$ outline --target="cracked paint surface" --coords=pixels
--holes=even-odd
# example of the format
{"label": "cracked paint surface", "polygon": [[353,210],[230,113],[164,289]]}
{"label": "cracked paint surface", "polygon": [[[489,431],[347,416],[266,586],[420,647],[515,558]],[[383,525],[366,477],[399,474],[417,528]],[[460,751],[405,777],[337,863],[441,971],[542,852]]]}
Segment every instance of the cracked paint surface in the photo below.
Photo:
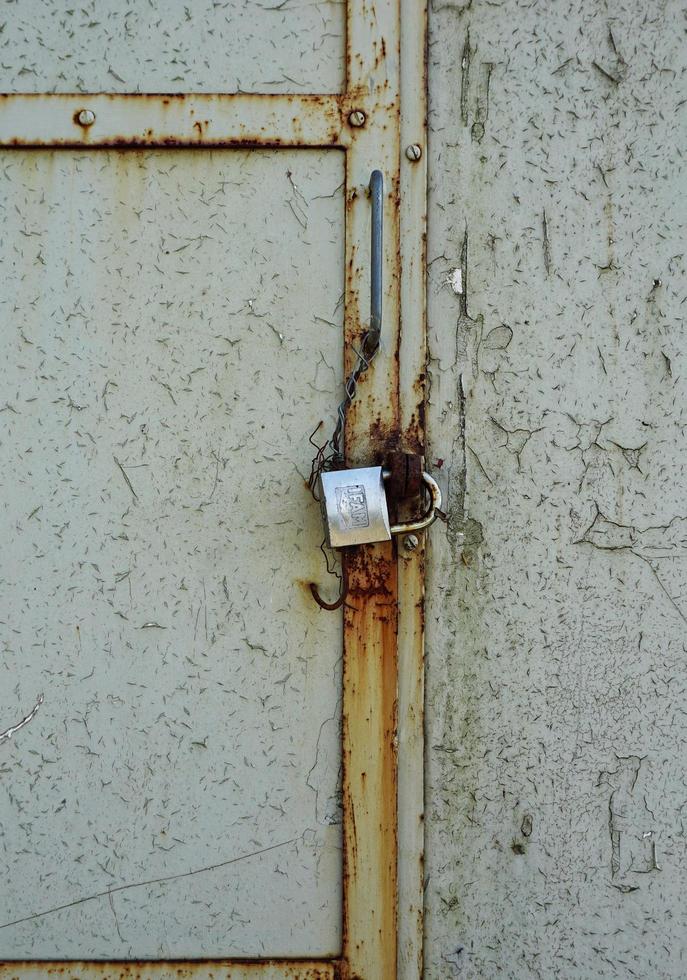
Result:
{"label": "cracked paint surface", "polygon": [[19,731],[31,722],[35,716],[44,700],[44,695],[40,694],[37,698],[35,704],[29,713],[18,722],[0,733],[0,742],[7,740],[13,737],[15,733]]}
{"label": "cracked paint surface", "polygon": [[337,152],[177,151],[5,152],[0,206],[4,274],[0,294],[6,341],[2,366],[2,627],[0,727],[17,723],[42,690],[46,699],[30,724],[0,746],[0,959],[101,959],[337,955],[341,941],[340,711],[341,703],[341,617],[320,614],[304,584],[322,577],[320,516],[307,491],[313,418],[328,418],[342,379],[343,159]]}
{"label": "cracked paint surface", "polygon": [[[450,521],[445,535],[432,534],[427,607],[428,723],[426,978],[684,978],[687,870],[684,830],[687,667],[684,648],[687,586],[687,537],[684,338],[685,268],[684,109],[687,62],[682,4],[623,0],[619,3],[434,0],[430,8],[430,232],[429,236],[430,464],[439,461]],[[459,268],[462,292],[449,287]]]}
{"label": "cracked paint surface", "polygon": [[0,22],[0,56],[3,67],[3,91],[18,93],[51,92],[151,92],[180,93],[196,91],[213,92],[338,92],[343,89],[344,69],[345,6],[341,0],[289,0],[277,4],[271,0],[231,0],[223,3],[201,0],[92,0],[76,5],[65,0],[43,0],[39,3],[7,4]]}

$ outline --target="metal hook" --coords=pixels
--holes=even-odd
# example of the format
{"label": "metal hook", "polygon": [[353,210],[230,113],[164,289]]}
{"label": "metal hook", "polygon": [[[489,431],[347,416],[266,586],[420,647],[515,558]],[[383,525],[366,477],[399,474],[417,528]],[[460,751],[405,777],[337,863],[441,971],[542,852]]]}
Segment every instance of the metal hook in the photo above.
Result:
{"label": "metal hook", "polygon": [[348,577],[347,564],[345,559],[342,555],[342,577],[339,597],[332,603],[328,603],[321,598],[316,583],[310,583],[310,590],[313,597],[319,606],[325,610],[332,611],[341,607],[346,599],[348,592]]}
{"label": "metal hook", "polygon": [[374,170],[371,175],[369,186],[371,201],[371,258],[370,262],[371,298],[370,326],[362,338],[360,352],[356,351],[357,363],[345,381],[344,389],[345,395],[338,407],[336,427],[329,444],[333,453],[327,462],[335,461],[343,464],[343,453],[342,444],[346,414],[349,406],[355,398],[359,379],[369,367],[379,349],[382,325],[383,235],[383,210],[384,180],[381,170]]}
{"label": "metal hook", "polygon": [[[374,170],[371,175],[369,186],[371,202],[371,245],[370,268],[371,301],[370,310],[370,325],[362,340],[360,351],[355,351],[359,360],[345,384],[345,397],[338,409],[338,421],[330,445],[333,451],[333,457],[343,463],[342,441],[346,411],[355,396],[359,378],[368,368],[380,345],[383,305],[383,219],[384,179],[381,170]],[[321,608],[332,611],[343,605],[348,593],[348,575],[345,557],[342,556],[342,576],[340,594],[332,604],[322,599],[315,583],[310,583],[310,590],[314,599]],[[310,480],[311,488],[315,485],[317,474],[322,467],[314,462]],[[323,450],[318,449],[318,453],[322,454]]]}

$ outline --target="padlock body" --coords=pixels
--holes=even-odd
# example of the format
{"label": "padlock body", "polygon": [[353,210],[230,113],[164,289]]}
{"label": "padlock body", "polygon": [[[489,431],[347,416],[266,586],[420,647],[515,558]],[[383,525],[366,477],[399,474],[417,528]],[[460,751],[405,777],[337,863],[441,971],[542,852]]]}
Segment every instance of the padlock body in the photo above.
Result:
{"label": "padlock body", "polygon": [[319,480],[319,489],[327,543],[331,548],[340,548],[349,546],[390,540],[391,536],[387,503],[381,466],[333,471],[322,473]]}

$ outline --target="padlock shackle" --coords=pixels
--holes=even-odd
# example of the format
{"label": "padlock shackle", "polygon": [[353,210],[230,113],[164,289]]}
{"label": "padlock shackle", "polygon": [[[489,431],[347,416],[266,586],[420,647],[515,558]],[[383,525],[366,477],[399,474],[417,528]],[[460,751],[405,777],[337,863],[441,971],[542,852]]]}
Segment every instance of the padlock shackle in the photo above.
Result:
{"label": "padlock shackle", "polygon": [[[422,482],[428,488],[430,496],[430,504],[427,510],[423,516],[414,521],[410,521],[400,524],[390,526],[390,535],[406,534],[422,530],[430,526],[436,519],[442,504],[442,495],[439,486],[430,474],[422,472]],[[387,478],[389,471],[383,470],[383,478]]]}

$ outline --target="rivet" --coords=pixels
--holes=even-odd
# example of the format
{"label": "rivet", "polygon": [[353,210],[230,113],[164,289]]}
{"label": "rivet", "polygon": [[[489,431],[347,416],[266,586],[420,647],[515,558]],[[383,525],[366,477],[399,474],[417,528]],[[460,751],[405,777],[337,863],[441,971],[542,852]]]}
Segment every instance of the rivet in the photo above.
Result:
{"label": "rivet", "polygon": [[362,110],[356,109],[351,112],[348,117],[348,121],[351,126],[357,128],[364,126],[366,119],[366,115]]}
{"label": "rivet", "polygon": [[414,534],[409,534],[404,536],[403,541],[403,546],[406,551],[412,552],[418,547],[419,543],[419,538]]}
{"label": "rivet", "polygon": [[407,147],[405,153],[409,161],[416,162],[421,159],[422,155],[422,147],[418,144],[412,144]]}
{"label": "rivet", "polygon": [[81,109],[77,115],[77,121],[81,126],[88,127],[92,125],[95,121],[95,113],[89,109]]}

